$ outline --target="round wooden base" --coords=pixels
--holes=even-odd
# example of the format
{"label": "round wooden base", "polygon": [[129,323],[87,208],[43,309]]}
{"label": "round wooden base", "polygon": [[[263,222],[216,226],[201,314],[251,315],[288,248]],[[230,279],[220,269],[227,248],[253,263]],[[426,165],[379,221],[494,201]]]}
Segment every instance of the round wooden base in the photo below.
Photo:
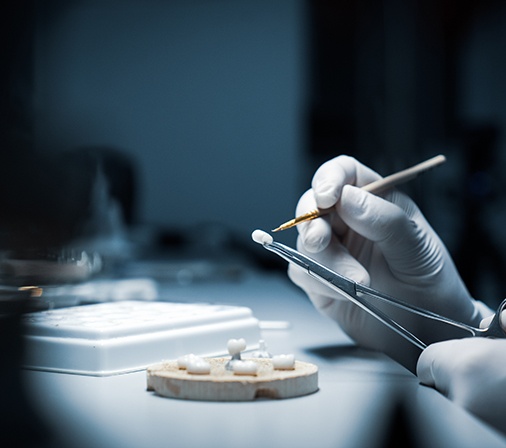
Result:
{"label": "round wooden base", "polygon": [[256,375],[238,375],[224,368],[230,358],[205,358],[211,364],[211,370],[209,374],[192,374],[183,369],[179,369],[177,361],[168,361],[150,366],[147,370],[147,389],[165,397],[192,400],[217,401],[249,401],[259,398],[268,398],[279,399],[296,397],[310,394],[318,390],[318,369],[316,365],[295,360],[295,368],[290,370],[274,370],[270,359],[248,358],[258,364],[258,371]]}

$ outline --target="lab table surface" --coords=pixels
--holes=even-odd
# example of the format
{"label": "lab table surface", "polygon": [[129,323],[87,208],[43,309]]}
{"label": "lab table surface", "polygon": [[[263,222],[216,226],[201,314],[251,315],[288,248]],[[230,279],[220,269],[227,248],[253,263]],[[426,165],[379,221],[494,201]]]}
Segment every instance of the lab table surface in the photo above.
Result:
{"label": "lab table surface", "polygon": [[[164,398],[146,389],[146,371],[113,376],[99,377],[25,370],[23,375],[33,406],[52,433],[57,447],[81,448],[230,447],[382,447],[400,443],[404,446],[437,447],[506,447],[506,437],[448,400],[436,391],[420,384],[414,375],[382,354],[366,351],[355,346],[334,322],[319,313],[303,293],[282,274],[253,272],[234,282],[206,282],[183,285],[175,283],[163,285],[160,299],[184,302],[206,302],[248,306],[265,326],[261,333],[271,353],[293,353],[297,359],[317,364],[319,371],[319,390],[311,395],[282,400],[263,399],[247,402],[207,402]],[[288,322],[288,327],[272,325],[280,322]]]}

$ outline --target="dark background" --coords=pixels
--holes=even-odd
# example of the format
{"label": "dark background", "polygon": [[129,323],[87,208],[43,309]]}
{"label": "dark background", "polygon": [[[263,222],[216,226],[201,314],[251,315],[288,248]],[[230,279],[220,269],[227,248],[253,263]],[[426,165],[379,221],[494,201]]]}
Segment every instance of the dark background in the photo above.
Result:
{"label": "dark background", "polygon": [[[106,178],[106,196],[121,206],[121,218],[127,226],[148,225],[161,229],[166,244],[189,232],[196,240],[214,237],[209,229],[247,244],[251,230],[258,227],[268,230],[291,217],[298,197],[308,187],[313,171],[324,161],[342,153],[351,154],[384,175],[440,153],[447,155],[448,163],[404,187],[415,199],[448,246],[473,295],[493,305],[504,295],[505,252],[503,173],[506,156],[504,144],[506,9],[500,1],[400,0],[368,1],[161,1],[25,0],[3,3],[1,18],[2,71],[1,82],[0,241],[4,248],[60,245],[91,229],[89,223],[98,214],[96,200],[97,177]],[[295,239],[295,231],[279,236],[291,244]]]}

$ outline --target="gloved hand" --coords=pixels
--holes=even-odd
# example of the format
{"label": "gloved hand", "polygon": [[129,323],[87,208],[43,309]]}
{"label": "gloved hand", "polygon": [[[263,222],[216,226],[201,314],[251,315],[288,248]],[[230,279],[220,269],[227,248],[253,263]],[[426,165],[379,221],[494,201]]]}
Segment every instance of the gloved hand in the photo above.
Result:
{"label": "gloved hand", "polygon": [[[323,164],[314,175],[311,189],[301,196],[295,213],[299,215],[317,207],[323,209],[332,208],[332,213],[318,219],[300,224],[297,248],[328,267],[360,283],[368,285],[394,297],[466,323],[477,325],[482,317],[479,306],[466,289],[444,245],[411,199],[397,190],[392,190],[380,197],[358,188],[379,179],[379,175],[353,158],[346,156],[340,156]],[[334,291],[309,276],[300,268],[289,265],[289,278],[306,292],[316,308],[339,323],[345,332],[362,346],[383,351],[413,371],[420,351],[368,314]],[[447,327],[391,307],[387,309],[380,305],[391,316],[398,320],[427,344],[454,337]]]}
{"label": "gloved hand", "polygon": [[434,387],[453,401],[503,432],[506,432],[506,340],[476,337],[441,342],[430,345],[422,353],[417,364],[417,374],[422,384]]}

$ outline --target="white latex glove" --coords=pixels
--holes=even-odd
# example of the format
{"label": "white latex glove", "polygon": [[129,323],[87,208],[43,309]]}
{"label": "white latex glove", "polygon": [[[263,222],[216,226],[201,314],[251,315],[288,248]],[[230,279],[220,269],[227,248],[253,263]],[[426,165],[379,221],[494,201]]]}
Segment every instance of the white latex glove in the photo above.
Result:
{"label": "white latex glove", "polygon": [[[477,302],[470,297],[444,245],[411,199],[396,190],[391,191],[382,198],[358,188],[380,178],[378,174],[351,157],[340,156],[323,164],[314,175],[311,189],[302,196],[297,206],[296,214],[300,215],[314,208],[333,208],[333,214],[299,225],[298,249],[330,268],[352,279],[405,301],[469,324],[478,325],[482,317]],[[293,282],[302,288],[319,310],[339,323],[346,333],[362,346],[383,351],[413,371],[420,351],[375,319],[331,289],[312,278],[300,268],[289,265],[289,275]],[[427,344],[455,336],[447,328],[428,320],[389,307],[383,309],[406,326]]]}
{"label": "white latex glove", "polygon": [[506,432],[506,339],[493,339],[477,337],[440,342],[431,345],[422,352],[417,365],[417,374],[422,384],[434,387],[453,401],[503,432]]}

